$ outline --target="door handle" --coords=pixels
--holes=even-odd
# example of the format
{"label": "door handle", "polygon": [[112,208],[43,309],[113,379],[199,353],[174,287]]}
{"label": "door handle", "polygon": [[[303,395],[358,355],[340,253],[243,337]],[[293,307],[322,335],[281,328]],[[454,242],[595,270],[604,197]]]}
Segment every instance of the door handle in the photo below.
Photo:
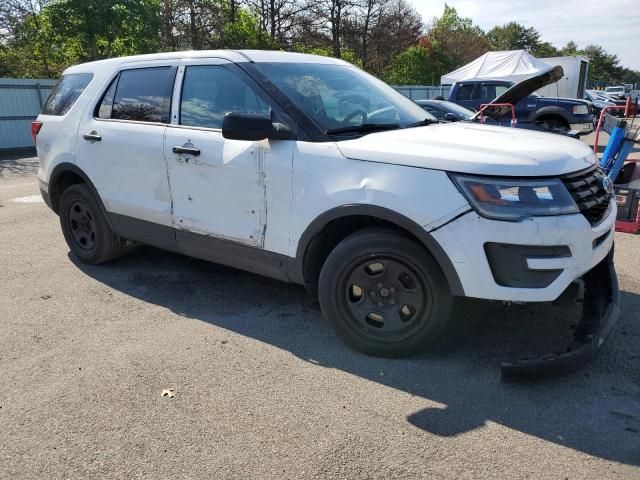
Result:
{"label": "door handle", "polygon": [[84,134],[83,137],[85,140],[90,141],[101,141],[101,136],[96,133],[98,132],[95,131],[93,131],[88,134]]}
{"label": "door handle", "polygon": [[189,154],[195,156],[197,156],[201,154],[200,149],[194,147],[174,146],[173,145],[172,151],[177,154]]}

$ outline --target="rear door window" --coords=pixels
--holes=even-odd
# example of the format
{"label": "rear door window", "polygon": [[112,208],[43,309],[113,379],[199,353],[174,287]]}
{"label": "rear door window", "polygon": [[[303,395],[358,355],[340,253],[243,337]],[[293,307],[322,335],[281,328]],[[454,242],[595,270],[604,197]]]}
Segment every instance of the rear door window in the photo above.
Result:
{"label": "rear door window", "polygon": [[465,84],[460,86],[458,94],[458,100],[464,101],[467,100],[471,100],[474,88],[474,84]]}
{"label": "rear door window", "polygon": [[106,91],[98,108],[97,117],[101,118],[163,123],[170,123],[170,115],[171,97],[176,68],[172,67],[152,67],[122,71]]}
{"label": "rear door window", "polygon": [[474,99],[481,100],[492,100],[503,94],[509,87],[500,84],[490,83],[483,83],[479,89],[479,95]]}
{"label": "rear door window", "polygon": [[61,116],[66,114],[71,108],[92,79],[93,75],[89,73],[84,73],[80,74],[73,74],[63,75],[51,92],[44,105],[41,113],[45,115],[50,115]]}

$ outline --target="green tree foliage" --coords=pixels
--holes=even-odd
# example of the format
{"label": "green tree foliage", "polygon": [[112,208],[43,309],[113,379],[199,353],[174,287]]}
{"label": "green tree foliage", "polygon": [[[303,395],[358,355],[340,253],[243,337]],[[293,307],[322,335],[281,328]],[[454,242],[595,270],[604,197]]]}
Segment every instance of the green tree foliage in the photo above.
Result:
{"label": "green tree foliage", "polygon": [[455,8],[445,4],[443,15],[433,20],[426,35],[421,41],[421,45],[425,47],[429,54],[433,81],[439,83],[440,76],[473,60],[489,50],[489,44],[482,29],[473,23],[470,18],[461,17]]}
{"label": "green tree foliage", "polygon": [[383,78],[388,83],[398,85],[419,85],[432,84],[433,80],[432,76],[434,70],[431,64],[431,57],[427,49],[421,46],[410,47],[393,58],[390,64],[385,71]]}
{"label": "green tree foliage", "polygon": [[615,81],[621,81],[623,74],[617,55],[607,53],[603,48],[597,45],[588,45],[585,49],[580,52],[583,56],[589,58],[589,79],[596,82],[609,83]]}
{"label": "green tree foliage", "polygon": [[222,45],[228,48],[241,49],[278,49],[277,41],[262,29],[261,31],[257,18],[244,9],[240,9],[235,14],[236,18],[234,22],[228,22],[224,27],[222,34]]}
{"label": "green tree foliage", "polygon": [[569,56],[575,56],[580,54],[580,52],[576,43],[572,41],[570,41],[560,50],[562,55]]}
{"label": "green tree foliage", "polygon": [[589,80],[601,83],[619,82],[638,83],[640,74],[622,67],[618,58],[597,45],[590,45],[582,50],[572,41],[559,50],[552,44],[544,41],[535,29],[512,22],[492,28],[487,34],[469,18],[461,17],[455,8],[445,5],[442,15],[431,20],[427,26],[408,0],[0,0],[0,76],[55,78],[69,65],[102,58],[151,52],[193,49],[242,48],[293,50],[341,57],[392,83],[413,84],[438,84],[441,76],[473,60],[489,50],[524,49],[539,57],[566,55],[583,55],[591,60]]}
{"label": "green tree foliage", "polygon": [[43,8],[43,15],[49,18],[53,32],[60,38],[78,44],[80,48],[79,54],[81,60],[92,60],[114,56],[153,52],[158,48],[158,34],[160,23],[159,11],[160,5],[159,0],[56,0]]}
{"label": "green tree foliage", "polygon": [[561,52],[555,46],[548,42],[541,42],[536,46],[532,52],[534,56],[540,58],[561,56]]}
{"label": "green tree foliage", "polygon": [[497,26],[488,31],[486,35],[491,49],[496,51],[509,50],[526,50],[533,53],[540,44],[540,33],[534,28],[528,28],[516,22],[510,22],[501,26]]}

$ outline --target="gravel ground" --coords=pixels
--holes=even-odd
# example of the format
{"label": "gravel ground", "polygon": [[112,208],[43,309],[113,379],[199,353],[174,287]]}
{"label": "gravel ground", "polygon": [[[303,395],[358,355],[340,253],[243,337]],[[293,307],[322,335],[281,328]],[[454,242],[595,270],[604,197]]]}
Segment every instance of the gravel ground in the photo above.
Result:
{"label": "gravel ground", "polygon": [[[294,478],[367,479],[423,478],[640,479],[640,238],[622,234],[616,235],[616,262],[622,290],[622,317],[611,342],[596,363],[579,374],[528,385],[501,384],[498,363],[523,353],[544,353],[565,343],[576,312],[547,305],[509,306],[477,301],[459,302],[451,331],[431,353],[405,360],[370,359],[346,349],[327,327],[316,304],[298,287],[145,247],[116,262],[98,267],[81,266],[69,253],[55,216],[39,199],[34,175],[35,159],[0,160],[0,478],[214,478],[279,479]],[[160,397],[165,388],[176,388],[175,398]]]}

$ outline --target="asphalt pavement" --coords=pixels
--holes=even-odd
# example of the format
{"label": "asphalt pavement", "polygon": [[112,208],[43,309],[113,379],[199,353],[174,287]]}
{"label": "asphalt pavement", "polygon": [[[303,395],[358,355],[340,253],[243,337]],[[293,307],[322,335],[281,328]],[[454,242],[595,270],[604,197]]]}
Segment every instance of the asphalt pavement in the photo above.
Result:
{"label": "asphalt pavement", "polygon": [[[302,288],[147,247],[105,266],[86,266],[77,262],[66,246],[56,217],[39,199],[34,173],[38,162],[29,158],[0,159],[0,479],[26,478],[405,479],[640,479],[640,238],[616,233],[616,263],[621,287],[622,316],[611,341],[595,364],[580,373],[532,384],[504,384],[499,379],[499,362],[526,354],[545,353],[564,345],[579,312],[548,305],[512,305],[468,300],[458,303],[450,332],[431,352],[411,359],[393,360],[369,358],[348,350],[329,330],[316,303],[308,298]],[[161,395],[168,388],[175,388],[175,398]]]}

